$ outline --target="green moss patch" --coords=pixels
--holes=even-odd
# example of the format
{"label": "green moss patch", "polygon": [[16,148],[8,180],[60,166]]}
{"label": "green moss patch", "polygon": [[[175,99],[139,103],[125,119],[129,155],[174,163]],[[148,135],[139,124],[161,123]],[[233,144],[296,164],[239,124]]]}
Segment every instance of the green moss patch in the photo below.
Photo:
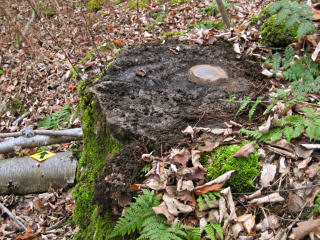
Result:
{"label": "green moss patch", "polygon": [[270,44],[274,46],[280,46],[278,47],[286,46],[291,43],[295,41],[295,37],[297,36],[298,26],[299,28],[298,24],[297,24],[292,27],[287,29],[288,30],[283,30],[287,20],[284,20],[283,22],[276,26],[274,25],[277,19],[277,15],[272,15],[260,28],[260,33],[262,38],[262,42]]}
{"label": "green moss patch", "polygon": [[[106,158],[110,153],[114,153],[119,150],[119,146],[111,136],[106,126],[105,125],[101,126],[103,116],[100,111],[95,100],[88,94],[86,94],[87,83],[84,81],[79,84],[78,91],[81,97],[80,109],[81,115],[83,134],[83,148],[84,150],[78,165],[77,176],[77,184],[73,191],[73,196],[75,200],[74,219],[75,223],[80,227],[80,231],[75,237],[75,239],[107,239],[108,234],[112,229],[110,220],[107,214],[103,217],[97,215],[98,205],[93,202],[93,196],[95,188],[95,179],[99,178],[99,173],[106,163]],[[97,236],[96,232],[100,233]]]}
{"label": "green moss patch", "polygon": [[234,192],[242,192],[251,190],[254,187],[252,183],[253,179],[258,176],[260,167],[259,160],[259,155],[257,151],[250,154],[248,158],[241,157],[239,158],[235,158],[232,156],[244,146],[247,142],[240,145],[235,145],[221,146],[219,147],[208,155],[202,155],[202,162],[207,169],[206,177],[206,181],[210,181],[231,170],[237,170],[237,173],[227,182],[227,186],[230,186]]}

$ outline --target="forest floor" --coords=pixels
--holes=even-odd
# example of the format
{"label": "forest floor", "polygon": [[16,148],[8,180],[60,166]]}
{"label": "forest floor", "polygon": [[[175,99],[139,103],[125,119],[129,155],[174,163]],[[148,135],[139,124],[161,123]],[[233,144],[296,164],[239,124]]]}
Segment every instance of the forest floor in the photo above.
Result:
{"label": "forest floor", "polygon": [[[228,0],[227,8],[233,27],[231,31],[226,29],[221,29],[223,23],[215,5],[210,1],[190,1],[176,0],[159,2],[155,1],[139,1],[138,7],[135,1],[107,1],[101,4],[101,8],[94,10],[88,8],[83,1],[42,1],[36,4],[32,0],[16,1],[2,1],[0,8],[0,98],[0,132],[15,132],[27,127],[36,127],[38,122],[69,104],[71,115],[71,120],[60,125],[61,128],[80,127],[80,121],[76,114],[76,108],[79,103],[77,88],[80,80],[100,78],[106,69],[117,57],[122,48],[147,43],[161,43],[172,42],[188,44],[209,45],[222,40],[230,43],[230,47],[239,59],[243,56],[249,56],[254,66],[272,55],[275,49],[266,47],[259,43],[260,38],[257,26],[250,24],[249,19],[259,14],[269,1]],[[78,229],[70,221],[72,217],[73,201],[69,192],[57,191],[40,195],[16,196],[0,196],[0,200],[23,221],[28,223],[33,232],[42,233],[42,238],[53,239],[70,239]],[[292,229],[296,223],[306,219],[319,189],[310,187],[308,194],[293,191],[285,198],[284,209],[290,209],[290,214],[278,216],[272,232],[265,233],[268,227],[261,223],[276,208],[260,207],[252,208],[247,206],[246,200],[239,198],[238,205],[246,206],[239,212],[248,214],[239,222],[252,226],[244,230],[251,235],[256,234],[254,239],[268,239],[282,231],[287,232],[286,228]],[[274,148],[269,147],[270,152],[274,151],[269,163],[263,168],[266,172],[274,163],[283,173],[277,172],[277,178],[265,180],[273,186],[279,185],[279,190],[296,188],[319,184],[316,168],[319,164],[319,158],[310,159],[313,151],[302,150],[296,145],[279,144],[282,152],[275,152]],[[18,228],[2,213],[0,219],[0,239],[13,239],[19,235]],[[73,142],[61,145],[49,146],[46,150],[61,151],[69,149],[81,149],[81,143]],[[282,81],[272,78],[268,80],[270,86],[256,93],[271,92],[276,88],[284,86]],[[39,148],[33,148],[0,155],[0,159],[18,155],[23,156],[36,152]],[[297,153],[299,151],[299,161],[284,163],[282,158],[273,159],[281,155],[287,157]],[[254,230],[256,225],[253,219],[254,213],[259,217],[255,220],[260,222],[260,230]],[[25,113],[27,113],[16,126],[12,124]],[[302,200],[309,200],[308,207]],[[247,123],[253,128],[256,123]],[[54,226],[49,231],[44,228]],[[270,215],[273,220],[275,215]],[[280,212],[284,214],[283,208]]]}

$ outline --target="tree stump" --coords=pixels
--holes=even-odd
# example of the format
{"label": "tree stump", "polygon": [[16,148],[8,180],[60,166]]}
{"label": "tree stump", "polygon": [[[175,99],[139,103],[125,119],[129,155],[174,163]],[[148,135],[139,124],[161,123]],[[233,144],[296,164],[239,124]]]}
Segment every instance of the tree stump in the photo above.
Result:
{"label": "tree stump", "polygon": [[[130,185],[143,178],[141,170],[145,163],[141,159],[141,154],[153,151],[164,151],[178,144],[182,145],[187,142],[180,131],[189,125],[196,125],[206,127],[224,127],[224,122],[232,119],[240,104],[228,100],[231,94],[238,99],[253,94],[257,81],[262,79],[260,66],[245,59],[238,59],[228,43],[218,42],[211,46],[185,45],[146,45],[133,47],[123,50],[116,61],[110,66],[105,75],[98,81],[89,85],[81,84],[80,88],[84,139],[84,153],[79,165],[78,178],[79,182],[74,192],[76,202],[75,219],[81,229],[79,236],[90,236],[91,228],[95,227],[95,231],[104,231],[107,239],[109,229],[112,224],[112,216],[120,214],[122,209],[131,199],[134,193],[130,189]],[[105,222],[103,229],[97,229],[98,221]],[[97,219],[92,223],[92,216]]]}

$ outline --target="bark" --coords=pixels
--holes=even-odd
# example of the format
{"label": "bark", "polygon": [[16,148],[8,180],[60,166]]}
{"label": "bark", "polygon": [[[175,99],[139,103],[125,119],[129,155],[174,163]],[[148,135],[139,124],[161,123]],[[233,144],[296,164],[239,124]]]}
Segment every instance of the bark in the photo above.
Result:
{"label": "bark", "polygon": [[28,156],[24,157],[14,158],[4,160],[0,160],[0,195],[7,194],[27,194],[32,193],[45,192],[52,188],[62,188],[71,186],[74,184],[77,162],[72,159],[72,152],[64,152],[62,153],[58,153],[54,156],[40,163]]}
{"label": "bark", "polygon": [[[57,136],[67,136],[82,137],[82,129],[80,128],[74,128],[74,129],[56,130],[32,130],[30,129],[34,135],[40,135]],[[24,131],[18,131],[20,132],[6,133],[0,133],[0,138],[13,137],[17,137],[26,135],[22,132]]]}
{"label": "bark", "polygon": [[219,10],[222,16],[222,18],[224,23],[227,27],[228,28],[232,27],[231,26],[228,15],[227,16],[227,12],[223,4],[223,1],[221,0],[216,0],[216,1],[218,5]]}
{"label": "bark", "polygon": [[[18,147],[25,148],[29,148],[48,145],[60,143],[63,143],[72,141],[82,139],[82,130],[80,129],[75,129],[77,130],[72,133],[74,134],[70,134],[67,136],[52,136],[42,135],[31,137],[20,137],[8,140],[0,143],[0,153],[6,153],[12,151],[13,151]],[[61,132],[64,131],[65,134],[67,132],[65,131],[70,131],[70,130],[61,130]],[[45,130],[40,130],[43,131],[47,131]]]}

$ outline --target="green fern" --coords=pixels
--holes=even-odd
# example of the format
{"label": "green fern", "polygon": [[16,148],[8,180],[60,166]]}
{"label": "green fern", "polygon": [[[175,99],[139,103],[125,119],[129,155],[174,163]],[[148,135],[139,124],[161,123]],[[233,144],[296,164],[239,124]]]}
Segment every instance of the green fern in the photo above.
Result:
{"label": "green fern", "polygon": [[305,128],[306,128],[306,132],[309,137],[311,141],[320,139],[320,115],[314,112],[314,110],[310,108],[302,108],[302,111],[304,111],[308,117],[304,122]]}
{"label": "green fern", "polygon": [[152,168],[152,164],[150,163],[148,163],[139,171],[143,173],[148,173],[151,169]]}
{"label": "green fern", "polygon": [[185,229],[189,229],[189,227],[181,224],[177,222],[172,222],[171,226],[164,224],[165,218],[159,218],[158,216],[154,216],[149,218],[151,219],[143,222],[143,230],[140,236],[137,240],[147,239],[152,240],[182,240],[187,239],[188,235],[185,231]]}
{"label": "green fern", "polygon": [[111,237],[122,236],[135,232],[136,230],[141,231],[144,221],[151,217],[155,217],[157,221],[165,220],[161,217],[156,216],[152,208],[160,204],[161,195],[155,195],[153,191],[143,189],[143,194],[135,198],[135,202],[130,203],[130,207],[125,208],[127,212],[118,220],[116,225],[113,230]]}
{"label": "green fern", "polygon": [[190,227],[187,229],[185,230],[188,230],[187,237],[188,240],[201,240],[201,231],[199,227]]}
{"label": "green fern", "polygon": [[223,232],[223,228],[217,223],[211,223],[207,225],[206,224],[205,228],[204,228],[207,235],[211,240],[215,240],[216,238],[216,234],[218,235],[221,240],[225,239],[224,238]]}
{"label": "green fern", "polygon": [[277,124],[284,127],[283,128],[284,134],[288,142],[289,142],[294,138],[296,138],[300,136],[304,129],[304,123],[305,119],[303,116],[297,115],[291,115],[293,116],[288,116],[282,119],[278,120]]}
{"label": "green fern", "polygon": [[205,194],[203,194],[198,196],[197,201],[199,208],[200,211],[204,211],[203,210],[205,206],[205,204],[209,205],[210,206],[212,202],[216,202],[217,201],[217,197],[219,198],[222,196],[217,192],[209,192]]}
{"label": "green fern", "polygon": [[254,131],[245,129],[246,128],[242,128],[241,131],[241,132],[246,134],[256,139],[258,139],[262,137],[263,135],[262,133],[257,130]]}
{"label": "green fern", "polygon": [[277,127],[270,129],[268,133],[263,134],[258,131],[252,131],[242,128],[240,131],[256,139],[261,142],[269,141],[273,142],[279,140],[284,135],[288,142],[289,142],[293,139],[298,137],[305,131],[310,140],[320,140],[320,114],[315,112],[312,108],[303,108],[302,111],[305,112],[306,116],[298,115],[287,116],[277,121]]}
{"label": "green fern", "polygon": [[319,66],[317,63],[313,62],[310,56],[310,54],[306,54],[302,59],[296,61],[288,66],[286,71],[282,72],[285,79],[292,82],[291,84],[293,88],[293,93],[298,93],[299,95],[303,95],[306,93],[310,93],[314,92],[315,93],[319,92],[319,88],[318,86],[320,82],[319,70]]}
{"label": "green fern", "polygon": [[278,127],[270,129],[268,133],[262,135],[259,139],[260,142],[264,142],[269,141],[274,142],[278,140],[282,137],[283,131],[283,129],[281,128],[276,128]]}
{"label": "green fern", "polygon": [[287,47],[286,48],[284,54],[285,60],[283,64],[284,69],[287,69],[290,65],[294,59],[295,53],[295,51],[289,46]]}
{"label": "green fern", "polygon": [[202,211],[204,209],[205,205],[205,203],[203,197],[200,195],[197,199],[198,207],[199,205],[199,210]]}
{"label": "green fern", "polygon": [[277,73],[278,72],[281,65],[281,55],[278,53],[276,53],[272,55],[272,61],[273,59],[272,68],[274,73]]}
{"label": "green fern", "polygon": [[259,104],[261,103],[263,98],[262,97],[258,97],[253,105],[249,111],[249,119],[251,120],[254,113],[255,112],[258,105]]}
{"label": "green fern", "polygon": [[280,24],[286,20],[285,26],[284,24],[283,30],[285,30],[295,25],[295,24],[299,24],[297,35],[299,40],[303,35],[310,33],[315,29],[312,23],[313,18],[312,16],[312,12],[309,6],[305,4],[299,3],[296,1],[282,0],[272,4],[268,9],[268,13],[271,15],[277,14],[277,19],[274,24],[276,26]]}
{"label": "green fern", "polygon": [[311,212],[308,216],[310,218],[314,215],[312,214],[318,213],[316,214],[320,214],[320,192],[318,192],[317,197],[314,203],[313,208]]}
{"label": "green fern", "polygon": [[44,120],[39,122],[38,127],[43,127],[49,129],[58,129],[59,125],[63,122],[69,122],[71,117],[69,107],[70,109],[70,105],[68,104],[58,111],[54,112],[52,117],[48,116],[49,115],[45,116]]}
{"label": "green fern", "polygon": [[246,108],[246,107],[250,102],[251,101],[250,97],[244,96],[243,101],[241,105],[236,113],[235,118],[236,118],[239,113]]}

